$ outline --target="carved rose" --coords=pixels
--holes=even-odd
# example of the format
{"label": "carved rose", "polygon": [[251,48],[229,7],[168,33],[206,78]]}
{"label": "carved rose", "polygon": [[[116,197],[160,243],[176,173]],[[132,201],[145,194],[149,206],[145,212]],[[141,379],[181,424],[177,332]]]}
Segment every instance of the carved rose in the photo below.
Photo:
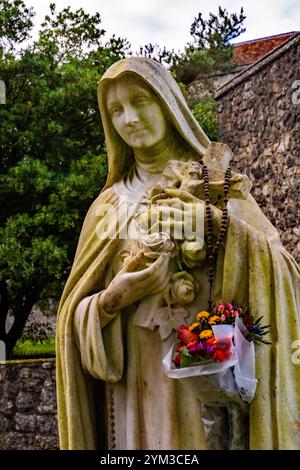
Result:
{"label": "carved rose", "polygon": [[206,249],[204,244],[196,241],[186,241],[188,240],[184,241],[181,247],[182,255],[184,264],[188,267],[191,268],[195,267],[197,265],[201,264],[201,262],[205,259],[206,253]]}
{"label": "carved rose", "polygon": [[157,253],[161,254],[162,253],[170,253],[173,249],[175,245],[167,234],[163,232],[156,232],[158,233],[153,233],[143,237],[141,241],[142,246],[145,254]]}
{"label": "carved rose", "polygon": [[159,220],[160,214],[159,216],[159,212],[156,208],[152,207],[152,208],[141,212],[137,212],[136,216],[135,217],[135,221],[140,232],[142,233],[146,233],[150,230],[152,226],[157,224]]}
{"label": "carved rose", "polygon": [[173,283],[171,291],[174,298],[177,303],[181,305],[187,305],[194,301],[195,295],[195,285],[193,276],[185,271],[184,271],[173,274],[172,279]]}

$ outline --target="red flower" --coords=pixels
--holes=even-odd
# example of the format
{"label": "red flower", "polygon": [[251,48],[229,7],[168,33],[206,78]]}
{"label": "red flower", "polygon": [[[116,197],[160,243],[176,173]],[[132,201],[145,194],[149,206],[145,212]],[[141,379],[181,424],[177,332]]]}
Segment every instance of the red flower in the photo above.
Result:
{"label": "red flower", "polygon": [[230,352],[228,351],[225,352],[220,350],[221,349],[217,349],[214,354],[213,356],[213,360],[217,361],[222,362],[230,358]]}
{"label": "red flower", "polygon": [[180,367],[181,358],[180,354],[177,354],[174,359],[173,361],[176,367]]}
{"label": "red flower", "polygon": [[214,345],[216,344],[216,340],[214,336],[206,340],[207,343],[213,346]]}
{"label": "red flower", "polygon": [[229,351],[231,347],[231,338],[227,337],[229,338],[224,338],[221,340],[216,340],[216,344],[215,344],[218,349],[224,352]]}
{"label": "red flower", "polygon": [[198,335],[192,331],[189,331],[189,327],[185,325],[183,325],[179,327],[178,332],[178,339],[183,342],[186,347],[194,345],[198,343]]}
{"label": "red flower", "polygon": [[216,339],[214,345],[216,349],[215,354],[214,352],[213,359],[216,361],[222,362],[230,358],[231,354],[230,350],[231,346],[231,338],[224,338],[224,339],[217,341]]}
{"label": "red flower", "polygon": [[244,317],[243,321],[246,328],[249,329],[253,326],[253,320],[254,320],[252,316],[248,314]]}

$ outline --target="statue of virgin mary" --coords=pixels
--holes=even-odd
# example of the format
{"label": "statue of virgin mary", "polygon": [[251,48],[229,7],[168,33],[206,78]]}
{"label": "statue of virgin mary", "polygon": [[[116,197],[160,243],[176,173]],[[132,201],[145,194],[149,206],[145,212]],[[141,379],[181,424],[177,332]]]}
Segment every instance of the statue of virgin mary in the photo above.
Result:
{"label": "statue of virgin mary", "polygon": [[[142,243],[140,215],[147,214],[149,199],[160,192],[178,197],[178,187],[187,187],[191,194],[200,187],[192,183],[197,161],[203,159],[210,173],[214,230],[218,230],[222,201],[219,195],[230,154],[227,146],[211,142],[192,115],[176,82],[163,66],[148,58],[132,57],[117,62],[108,69],[100,81],[98,92],[100,110],[106,139],[109,170],[106,184],[88,211],[82,229],[72,269],[59,306],[57,328],[57,390],[60,449],[207,449],[199,405],[193,394],[178,381],[167,378],[161,363],[176,338],[176,329],[179,325],[192,320],[197,312],[206,308],[209,291],[205,243],[189,239],[182,242],[194,249],[187,250],[180,270],[174,268],[174,246],[165,233]],[[239,305],[248,304],[251,311],[263,314],[264,322],[272,325],[270,336],[271,346],[261,348],[256,361],[257,392],[249,410],[249,449],[300,449],[300,366],[292,361],[293,341],[300,339],[299,292],[299,267],[282,246],[277,232],[261,211],[249,192],[250,184],[246,176],[234,174],[228,207],[229,219],[226,238],[218,254],[212,300],[226,299]]]}

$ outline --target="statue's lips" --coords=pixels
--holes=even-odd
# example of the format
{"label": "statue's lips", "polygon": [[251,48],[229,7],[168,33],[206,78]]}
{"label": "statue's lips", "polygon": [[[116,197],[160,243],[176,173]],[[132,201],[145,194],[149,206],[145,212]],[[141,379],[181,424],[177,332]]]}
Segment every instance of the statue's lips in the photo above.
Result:
{"label": "statue's lips", "polygon": [[134,135],[144,131],[146,131],[146,129],[144,128],[140,129],[138,129],[130,131],[130,135]]}

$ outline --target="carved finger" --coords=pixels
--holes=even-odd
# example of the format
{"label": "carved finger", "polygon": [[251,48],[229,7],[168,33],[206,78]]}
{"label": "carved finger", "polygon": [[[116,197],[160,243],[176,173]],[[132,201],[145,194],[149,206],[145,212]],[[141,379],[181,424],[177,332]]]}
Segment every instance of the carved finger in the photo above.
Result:
{"label": "carved finger", "polygon": [[150,203],[156,203],[157,200],[167,198],[166,194],[163,192],[160,193],[155,195],[149,200],[147,201]]}
{"label": "carved finger", "polygon": [[144,253],[145,252],[141,249],[135,256],[127,261],[122,270],[124,272],[130,272],[137,268],[143,258],[145,257]]}
{"label": "carved finger", "polygon": [[199,199],[194,196],[188,192],[184,190],[180,189],[176,189],[166,188],[165,190],[165,194],[166,194],[169,196],[178,198],[184,202],[195,202],[193,203],[199,202]]}
{"label": "carved finger", "polygon": [[153,262],[150,266],[137,273],[136,272],[138,281],[143,281],[147,279],[151,280],[151,282],[156,279],[157,275],[157,271],[163,269],[163,264],[164,266],[165,262],[167,267],[170,257],[168,254],[162,254],[158,259]]}
{"label": "carved finger", "polygon": [[159,206],[174,206],[174,208],[181,209],[183,208],[184,204],[184,203],[181,199],[174,197],[171,198],[169,197],[165,199],[157,199],[153,205],[154,208],[156,208]]}

